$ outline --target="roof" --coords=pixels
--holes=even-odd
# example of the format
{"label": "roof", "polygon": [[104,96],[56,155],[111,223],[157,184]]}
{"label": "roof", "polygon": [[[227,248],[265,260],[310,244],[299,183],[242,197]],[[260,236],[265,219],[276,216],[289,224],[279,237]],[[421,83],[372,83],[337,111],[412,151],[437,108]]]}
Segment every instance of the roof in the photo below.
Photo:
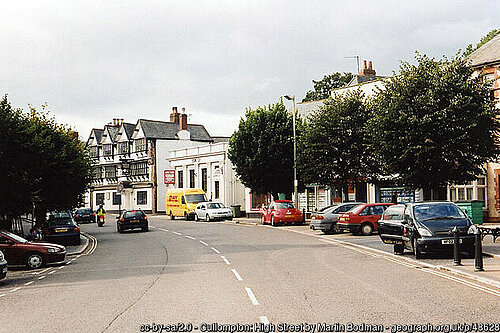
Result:
{"label": "roof", "polygon": [[360,84],[372,81],[375,81],[384,78],[383,76],[367,76],[355,74],[351,80],[345,87],[355,86]]}
{"label": "roof", "polygon": [[128,138],[130,139],[133,133],[136,126],[135,124],[127,123],[123,123],[123,126],[125,130],[125,132]]}
{"label": "roof", "polygon": [[212,136],[213,142],[214,143],[220,143],[229,142],[230,137],[216,136]]}
{"label": "roof", "polygon": [[322,99],[322,100],[311,101],[305,102],[301,102],[296,105],[298,113],[301,117],[306,117],[310,114],[318,110],[323,106],[326,99]]}
{"label": "roof", "polygon": [[[178,123],[170,122],[148,120],[144,119],[140,119],[139,121],[142,127],[144,134],[147,138],[156,139],[178,139],[177,134],[179,127]],[[191,141],[198,141],[211,142],[213,141],[211,137],[206,130],[203,125],[189,124],[188,125],[187,129],[190,133],[190,137]]]}
{"label": "roof", "polygon": [[491,63],[500,62],[500,34],[499,34],[473,52],[468,58],[471,62],[471,66],[477,67]]}
{"label": "roof", "polygon": [[102,137],[102,135],[104,131],[103,129],[93,129],[93,131],[95,135],[96,142],[100,142]]}
{"label": "roof", "polygon": [[110,139],[114,142],[116,141],[116,137],[117,137],[119,129],[119,126],[113,125],[106,125],[106,129],[107,128],[110,135]]}

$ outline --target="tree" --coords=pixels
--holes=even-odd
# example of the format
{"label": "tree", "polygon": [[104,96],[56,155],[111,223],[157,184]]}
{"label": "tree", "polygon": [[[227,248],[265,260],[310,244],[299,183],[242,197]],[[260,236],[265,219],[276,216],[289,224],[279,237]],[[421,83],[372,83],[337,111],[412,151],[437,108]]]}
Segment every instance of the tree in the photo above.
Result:
{"label": "tree", "polygon": [[500,129],[496,118],[500,115],[498,110],[494,108],[488,88],[483,85],[481,78],[472,76],[473,70],[467,66],[465,58],[459,55],[452,60],[436,60],[417,54],[417,64],[402,63],[399,74],[385,82],[385,89],[379,92],[374,101],[374,115],[369,122],[370,132],[372,136],[372,146],[384,163],[385,174],[394,175],[397,181],[410,188],[437,189],[449,183],[463,183],[472,179],[484,172],[483,167],[485,162],[495,159],[500,151],[495,142]]}
{"label": "tree", "polygon": [[230,138],[228,155],[241,182],[255,193],[259,194],[272,193],[275,197],[279,193],[291,193],[293,189],[293,139],[292,116],[286,109],[285,105],[281,101],[266,107],[259,107],[255,110],[247,109],[245,116],[241,118],[238,129]]}
{"label": "tree", "polygon": [[482,37],[479,43],[474,46],[472,45],[474,44],[469,44],[465,50],[463,56],[467,57],[476,50],[499,34],[500,34],[500,29],[493,29],[486,35]]}
{"label": "tree", "polygon": [[322,80],[318,81],[313,80],[313,90],[309,90],[306,94],[305,98],[301,101],[313,101],[318,100],[325,99],[331,96],[331,91],[336,88],[344,87],[350,82],[353,77],[353,73],[342,73],[336,72],[329,75],[325,75]]}
{"label": "tree", "polygon": [[325,101],[324,105],[309,117],[299,141],[299,155],[298,164],[304,182],[331,186],[342,190],[344,197],[347,197],[347,190],[349,182],[355,182],[369,175],[375,164],[371,157],[367,144],[366,124],[370,115],[367,104],[364,100],[364,95],[358,90],[341,95],[337,95]]}
{"label": "tree", "polygon": [[22,214],[31,213],[34,205],[38,222],[43,222],[45,214],[48,210],[66,210],[78,206],[82,201],[84,193],[91,179],[91,173],[92,167],[90,159],[76,133],[65,126],[57,124],[53,118],[49,118],[48,113],[31,108],[29,113],[23,113],[20,109],[14,110],[5,97],[0,104],[1,118],[7,120],[0,125],[0,171],[4,178],[0,186],[0,196],[7,199],[0,207],[0,216],[7,220]]}

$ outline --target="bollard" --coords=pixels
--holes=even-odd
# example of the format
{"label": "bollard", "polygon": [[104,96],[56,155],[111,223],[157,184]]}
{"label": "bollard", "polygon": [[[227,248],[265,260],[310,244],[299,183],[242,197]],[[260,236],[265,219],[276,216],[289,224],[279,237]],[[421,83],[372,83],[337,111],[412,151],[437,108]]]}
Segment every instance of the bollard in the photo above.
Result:
{"label": "bollard", "polygon": [[455,266],[459,266],[461,265],[460,250],[460,244],[459,229],[455,226],[452,231],[454,236],[453,255],[454,253],[454,264]]}
{"label": "bollard", "polygon": [[475,236],[475,271],[484,271],[483,266],[482,245],[482,237],[481,232],[479,228],[477,228],[474,234]]}
{"label": "bollard", "polygon": [[305,216],[305,210],[303,207],[302,212],[302,223],[305,224],[306,217]]}

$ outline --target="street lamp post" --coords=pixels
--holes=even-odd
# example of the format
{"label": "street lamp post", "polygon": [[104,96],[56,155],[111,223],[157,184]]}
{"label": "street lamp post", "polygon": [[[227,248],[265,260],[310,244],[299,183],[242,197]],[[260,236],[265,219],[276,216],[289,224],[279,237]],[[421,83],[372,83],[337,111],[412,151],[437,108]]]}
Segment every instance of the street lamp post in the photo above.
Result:
{"label": "street lamp post", "polygon": [[298,206],[298,194],[297,190],[298,182],[297,178],[296,157],[296,150],[297,152],[296,145],[296,110],[295,95],[285,95],[284,97],[288,100],[292,100],[293,106],[292,112],[293,130],[293,164],[294,180],[293,184],[294,192],[294,201],[297,206]]}

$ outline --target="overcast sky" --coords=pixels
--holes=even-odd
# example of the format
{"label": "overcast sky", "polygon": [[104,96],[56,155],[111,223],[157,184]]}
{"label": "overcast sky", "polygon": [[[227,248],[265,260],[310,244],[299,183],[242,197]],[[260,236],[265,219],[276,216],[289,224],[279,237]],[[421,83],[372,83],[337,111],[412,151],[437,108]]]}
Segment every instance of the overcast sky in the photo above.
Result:
{"label": "overcast sky", "polygon": [[416,50],[434,57],[452,56],[495,28],[500,28],[500,1],[420,1],[352,1],[315,0],[259,1],[143,1],[37,1],[6,1],[0,10],[0,94],[6,94],[15,108],[48,103],[48,108],[58,121],[69,124],[87,138],[92,127],[100,128],[115,117],[134,123],[140,118],[168,121],[172,106],[186,107],[190,123],[204,124],[212,135],[232,135],[246,107],[255,107],[275,102],[284,94],[295,94],[299,102],[312,86],[311,80],[322,78],[324,74],[340,71],[357,72],[356,60],[345,57],[359,55],[361,59],[371,60],[378,75],[388,75],[397,70],[401,61],[413,61]]}

